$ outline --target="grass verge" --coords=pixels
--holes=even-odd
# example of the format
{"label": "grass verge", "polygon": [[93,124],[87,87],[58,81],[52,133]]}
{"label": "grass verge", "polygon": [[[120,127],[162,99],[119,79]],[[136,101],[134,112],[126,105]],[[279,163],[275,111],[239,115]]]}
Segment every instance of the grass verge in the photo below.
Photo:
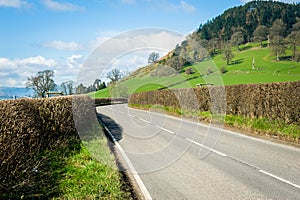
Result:
{"label": "grass verge", "polygon": [[[22,183],[24,185],[18,185],[17,189],[5,194],[0,194],[0,199],[52,199],[56,200],[69,199],[134,199],[128,187],[126,187],[124,181],[114,162],[114,158],[109,149],[105,137],[96,140],[98,141],[88,142],[90,143],[87,149],[85,142],[77,141],[70,145],[61,146],[55,149],[45,151],[36,156],[36,160],[37,166],[33,167],[32,173],[30,181]],[[90,151],[91,142],[94,146],[99,144],[102,152],[100,158],[106,162],[102,162],[95,158]]]}
{"label": "grass verge", "polygon": [[[296,124],[287,124],[286,122],[278,120],[272,120],[264,118],[256,118],[252,119],[247,117],[234,115],[225,115],[224,118],[224,126],[232,128],[242,130],[253,135],[257,135],[269,138],[275,139],[293,144],[299,147],[300,143],[300,126]],[[209,112],[204,112],[184,110],[165,106],[155,105],[146,105],[130,104],[129,106],[134,108],[146,110],[150,110],[158,112],[163,112],[175,116],[181,116],[187,118],[194,119],[205,122],[209,122],[219,116],[214,116]]]}

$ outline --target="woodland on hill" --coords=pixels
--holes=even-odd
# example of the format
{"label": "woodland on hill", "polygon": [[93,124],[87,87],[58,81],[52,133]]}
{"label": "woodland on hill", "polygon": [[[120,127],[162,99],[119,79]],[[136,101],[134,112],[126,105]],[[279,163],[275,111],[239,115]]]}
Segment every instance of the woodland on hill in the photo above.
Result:
{"label": "woodland on hill", "polygon": [[[186,40],[176,46],[173,52],[163,59],[160,60],[160,63],[169,65],[176,70],[180,70],[185,66],[208,59],[222,53],[228,65],[233,57],[232,47],[237,47],[237,50],[241,50],[239,45],[251,42],[259,42],[263,48],[264,43],[271,49],[277,61],[284,59],[288,59],[299,62],[300,58],[299,46],[300,44],[300,4],[289,4],[280,2],[266,1],[252,1],[242,6],[231,8],[227,10],[222,14],[213,19],[208,21],[204,24],[201,24],[197,30],[188,36]],[[286,56],[285,52],[288,48],[292,52],[290,56]],[[267,43],[262,42],[267,40]]]}

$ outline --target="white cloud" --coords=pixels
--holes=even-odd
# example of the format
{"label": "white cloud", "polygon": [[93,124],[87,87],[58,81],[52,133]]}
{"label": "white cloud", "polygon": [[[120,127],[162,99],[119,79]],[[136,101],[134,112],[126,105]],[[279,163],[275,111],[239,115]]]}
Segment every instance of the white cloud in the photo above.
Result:
{"label": "white cloud", "polygon": [[35,57],[31,57],[24,59],[20,60],[16,60],[17,64],[21,65],[22,66],[28,65],[32,66],[34,65],[39,66],[43,66],[52,67],[56,65],[57,64],[55,60],[51,59],[47,59],[41,56],[37,56]]}
{"label": "white cloud", "polygon": [[80,68],[80,67],[83,62],[83,55],[73,55],[67,58],[68,63],[68,67],[72,69],[76,68]]}
{"label": "white cloud", "polygon": [[[300,1],[298,0],[278,0],[276,1],[287,3],[296,3]],[[240,0],[241,2],[246,3],[250,2],[251,1],[255,1],[253,0]],[[275,1],[277,0],[273,0]]]}
{"label": "white cloud", "polygon": [[77,51],[81,50],[82,48],[83,47],[79,44],[73,41],[69,42],[60,41],[56,40],[48,42],[47,42],[43,44],[44,47],[53,48],[59,50]]}
{"label": "white cloud", "polygon": [[16,8],[20,8],[29,4],[26,1],[22,0],[0,0],[0,6],[3,7],[9,7]]}
{"label": "white cloud", "polygon": [[42,2],[48,9],[58,11],[71,11],[82,10],[82,8],[74,4],[68,3],[64,3],[52,0],[42,0]]}
{"label": "white cloud", "polygon": [[196,11],[196,8],[192,5],[182,0],[180,3],[180,4],[179,8],[183,10],[183,11],[188,13],[192,13]]}
{"label": "white cloud", "polygon": [[58,62],[53,59],[48,59],[41,56],[30,57],[23,59],[16,59],[0,58],[0,86],[20,86],[24,87],[28,77],[37,73],[37,72],[49,69],[54,71],[54,78],[56,83],[59,84],[64,81],[75,80],[78,75],[81,66],[83,61],[83,55],[73,55],[69,57]]}
{"label": "white cloud", "polygon": [[24,88],[27,78],[28,77],[38,72],[38,71],[42,71],[47,69],[51,69],[55,67],[56,67],[57,63],[55,60],[51,59],[47,59],[41,56],[37,56],[33,57],[29,57],[24,59],[16,59],[0,58],[0,81],[1,79],[0,85],[7,86],[23,86]]}

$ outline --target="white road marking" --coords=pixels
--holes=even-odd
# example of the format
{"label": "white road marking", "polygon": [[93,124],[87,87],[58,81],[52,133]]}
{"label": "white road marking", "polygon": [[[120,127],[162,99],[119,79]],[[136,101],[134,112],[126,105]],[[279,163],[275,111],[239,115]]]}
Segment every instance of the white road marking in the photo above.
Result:
{"label": "white road marking", "polygon": [[[294,187],[300,189],[300,185],[298,185],[280,177],[263,170],[258,167],[257,167],[239,159],[233,157],[226,154],[213,149],[194,141],[188,138],[184,138],[188,141],[201,147],[211,151],[221,156],[230,158],[245,165],[255,169],[261,173]],[[209,128],[231,134],[237,137],[242,137],[256,141],[269,144],[274,146],[278,146],[298,151],[300,150],[296,148],[288,146],[267,141],[257,138],[255,138],[241,134],[232,131],[221,129],[223,128],[214,127],[196,122],[191,121],[184,119],[171,116],[167,115],[163,115],[159,113],[152,113],[154,114],[170,118],[177,120],[180,120],[186,122],[190,124],[194,124]],[[170,133],[175,134],[174,132],[164,128],[156,125],[156,127]],[[142,112],[146,112],[146,111],[130,108],[126,106],[129,109],[136,110]],[[134,117],[136,116],[131,116]]]}
{"label": "white road marking", "polygon": [[126,153],[114,137],[108,128],[104,125],[102,121],[101,122],[103,126],[109,134],[113,141],[117,147],[123,158],[130,170],[136,182],[140,189],[142,194],[146,200],[152,200],[152,198],[150,194],[140,177],[132,163],[128,157]]}
{"label": "white road marking", "polygon": [[260,170],[258,171],[264,174],[274,178],[280,181],[290,185],[299,189],[300,189],[300,186],[289,181],[277,176],[263,170]]}
{"label": "white road marking", "polygon": [[218,151],[206,146],[192,140],[188,138],[185,138],[186,140],[192,142],[192,143],[202,147],[203,148],[213,152],[221,156],[226,157],[227,157],[227,155],[223,153]]}
{"label": "white road marking", "polygon": [[[153,114],[157,116],[165,117],[187,123],[203,127],[211,129],[218,131],[222,131],[222,133],[229,134],[235,137],[239,137],[249,139],[253,141],[256,141],[261,143],[265,143],[274,146],[276,146],[284,148],[289,149],[300,152],[300,148],[297,148],[292,146],[288,146],[283,144],[278,143],[274,143],[274,142],[251,136],[246,135],[241,133],[232,131],[222,128],[218,127],[214,127],[214,124],[208,125],[202,123],[178,117],[170,116],[172,115],[163,114],[155,112],[151,112],[151,114]],[[125,108],[136,111],[141,112],[147,113],[147,114],[151,111],[147,110],[141,110],[129,107],[127,106],[129,105],[125,105]]]}
{"label": "white road marking", "polygon": [[154,126],[163,130],[172,134],[174,134],[176,133],[172,131],[160,126],[156,125]]}
{"label": "white road marking", "polygon": [[128,166],[141,191],[141,192],[146,200],[152,200],[152,198],[150,194],[140,177],[137,172],[132,163],[123,149],[118,142],[115,142],[115,144],[119,150],[121,154]]}
{"label": "white road marking", "polygon": [[135,116],[130,114],[128,114],[128,116],[135,118]]}
{"label": "white road marking", "polygon": [[152,124],[151,123],[151,122],[143,119],[141,118],[137,118],[140,120],[146,123]]}

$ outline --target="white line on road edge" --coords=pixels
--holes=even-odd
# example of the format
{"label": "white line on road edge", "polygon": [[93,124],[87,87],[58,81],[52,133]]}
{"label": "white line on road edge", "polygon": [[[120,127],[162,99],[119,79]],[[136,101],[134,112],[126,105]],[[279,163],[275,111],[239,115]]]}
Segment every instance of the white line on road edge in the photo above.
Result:
{"label": "white line on road edge", "polygon": [[172,134],[174,134],[176,133],[170,130],[166,129],[163,127],[156,125],[154,126],[163,130]]}
{"label": "white line on road edge", "polygon": [[213,152],[221,156],[226,157],[227,157],[227,155],[218,151],[203,145],[188,138],[185,138],[186,140],[191,142],[197,145],[202,147],[203,148]]}
{"label": "white line on road edge", "polygon": [[138,174],[132,163],[126,154],[126,153],[114,137],[110,131],[104,124],[101,120],[101,123],[107,132],[108,132],[114,143],[117,147],[121,154],[123,158],[130,170],[137,184],[140,189],[142,194],[146,200],[152,200],[152,198],[149,192]]}
{"label": "white line on road edge", "polygon": [[289,181],[279,177],[263,170],[260,170],[258,171],[264,174],[274,178],[280,181],[290,185],[299,189],[300,189],[300,186]]}
{"label": "white line on road edge", "polygon": [[141,192],[146,200],[152,200],[152,198],[146,187],[138,174],[132,163],[121,146],[120,146],[118,142],[115,142],[115,144],[119,150],[123,158],[127,164],[135,180],[141,191]]}

